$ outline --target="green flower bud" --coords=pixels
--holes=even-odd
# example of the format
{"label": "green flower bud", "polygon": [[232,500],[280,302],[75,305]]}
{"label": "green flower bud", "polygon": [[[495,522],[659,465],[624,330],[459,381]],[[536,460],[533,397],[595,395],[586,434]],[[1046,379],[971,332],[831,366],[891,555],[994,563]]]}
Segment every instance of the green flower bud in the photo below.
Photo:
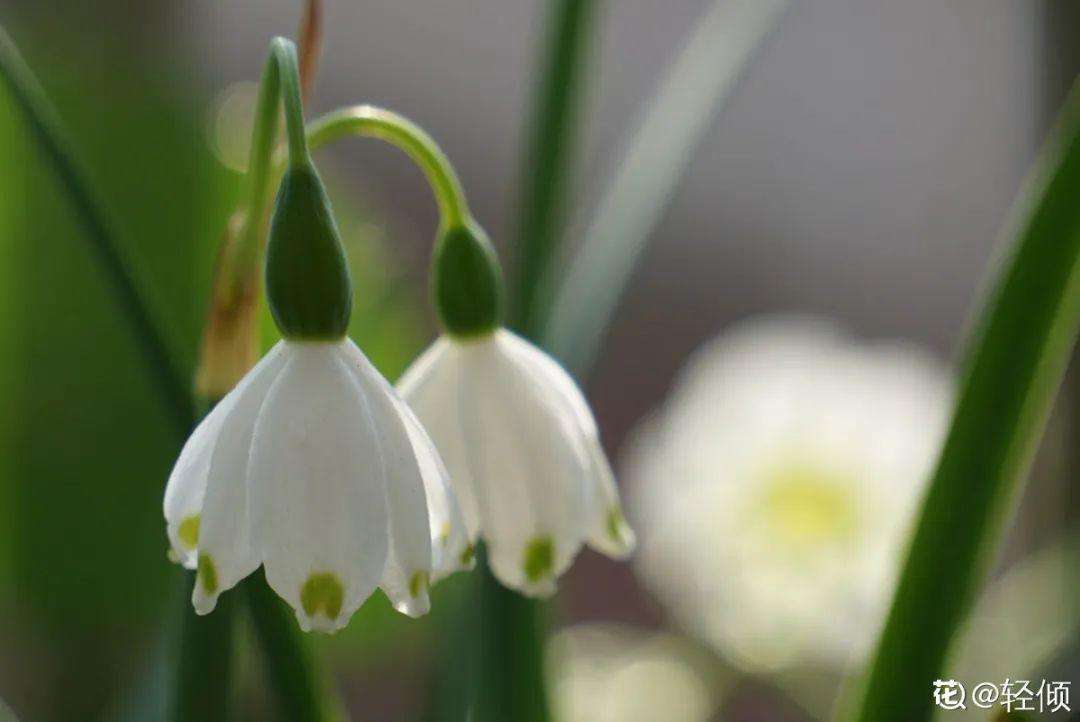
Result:
{"label": "green flower bud", "polygon": [[502,272],[495,252],[483,229],[470,219],[463,224],[441,230],[433,255],[432,283],[437,313],[446,332],[456,337],[473,337],[491,333],[502,325]]}
{"label": "green flower bud", "polygon": [[280,330],[287,339],[332,340],[342,338],[346,333],[352,302],[351,283],[344,251],[326,192],[315,168],[306,160],[290,166],[283,178],[276,200],[271,222],[266,261],[266,285],[269,307]]}

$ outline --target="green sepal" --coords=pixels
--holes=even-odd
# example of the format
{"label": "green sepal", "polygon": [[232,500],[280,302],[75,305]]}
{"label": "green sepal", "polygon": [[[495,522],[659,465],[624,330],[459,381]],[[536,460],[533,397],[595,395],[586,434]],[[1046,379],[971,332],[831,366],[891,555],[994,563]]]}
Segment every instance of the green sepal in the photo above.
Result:
{"label": "green sepal", "polygon": [[277,325],[285,338],[313,340],[332,340],[342,338],[346,333],[352,305],[351,283],[345,255],[326,192],[315,168],[308,162],[301,162],[288,167],[277,195],[271,222],[266,261],[266,285],[268,304]]}
{"label": "green sepal", "polygon": [[432,283],[437,314],[446,332],[452,336],[469,338],[491,333],[502,325],[503,299],[502,271],[496,254],[485,232],[470,218],[464,223],[441,229],[433,256]]}

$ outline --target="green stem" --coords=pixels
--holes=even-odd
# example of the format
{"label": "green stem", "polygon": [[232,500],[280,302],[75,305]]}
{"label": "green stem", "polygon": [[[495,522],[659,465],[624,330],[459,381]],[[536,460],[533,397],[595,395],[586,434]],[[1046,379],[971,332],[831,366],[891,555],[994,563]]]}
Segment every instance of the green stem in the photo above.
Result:
{"label": "green stem", "polygon": [[391,111],[369,105],[360,105],[335,111],[319,118],[310,124],[307,131],[308,142],[314,150],[348,136],[365,136],[388,142],[406,153],[423,172],[434,193],[443,226],[447,228],[463,225],[470,216],[463,189],[450,162],[434,140],[422,129],[407,119]]}
{"label": "green stem", "polygon": [[312,657],[298,629],[293,613],[270,588],[261,571],[257,571],[239,585],[250,611],[256,638],[268,663],[267,671],[278,702],[278,719],[294,722],[326,722],[334,717],[328,711]]}
{"label": "green stem", "polygon": [[233,718],[233,699],[231,695],[235,602],[230,595],[222,595],[215,613],[202,617],[195,613],[190,601],[192,587],[195,582],[195,574],[186,571],[182,576],[183,583],[177,586],[181,591],[182,619],[178,654],[177,685],[170,708],[168,719],[174,722],[189,722],[193,720],[208,722],[227,722]]}
{"label": "green stem", "polygon": [[123,259],[119,234],[79,161],[57,112],[29,67],[25,64],[16,47],[4,30],[0,27],[0,72],[16,104],[22,112],[39,147],[51,164],[68,197],[85,232],[85,236],[104,271],[122,312],[131,326],[134,340],[142,354],[154,384],[167,405],[178,438],[185,438],[196,415],[188,385],[175,366],[164,338],[153,320],[132,273]]}
{"label": "green stem", "polygon": [[585,73],[585,60],[593,14],[597,4],[594,0],[557,0],[552,4],[553,22],[543,62],[541,82],[533,111],[533,122],[522,169],[523,198],[521,203],[518,245],[517,303],[514,310],[517,329],[534,337],[541,321],[537,294],[541,280],[553,258],[560,239],[574,146],[577,136],[577,121]]}
{"label": "green stem", "polygon": [[474,694],[471,722],[546,722],[551,718],[544,676],[543,656],[546,622],[544,606],[505,587],[493,576],[486,561],[486,554],[480,551],[477,561],[477,602],[474,613],[480,618],[475,643],[479,647],[475,657]]}
{"label": "green stem", "polygon": [[967,353],[964,380],[947,439],[930,486],[856,718],[862,722],[923,722],[932,716],[931,684],[943,672],[950,645],[972,604],[1006,528],[1006,522],[1024,480],[1080,326],[1080,86],[1076,84],[1067,100],[1055,134],[1013,214],[1009,252],[982,308]]}
{"label": "green stem", "polygon": [[[421,128],[406,118],[388,110],[370,105],[359,105],[338,110],[320,117],[311,123],[306,130],[306,143],[313,151],[350,136],[370,137],[389,143],[403,151],[421,169],[433,191],[440,212],[442,228],[447,229],[466,225],[470,215],[462,186],[451,164],[436,142]],[[276,94],[271,92],[276,86],[276,65],[270,61],[259,96],[250,162],[248,211],[239,234],[237,260],[233,267],[234,280],[241,282],[247,278],[260,261],[264,223],[270,200],[270,190],[284,174],[286,165],[296,154],[291,140],[288,158],[273,159],[273,139],[276,134]]]}
{"label": "green stem", "polygon": [[280,177],[272,166],[273,151],[278,134],[279,103],[284,106],[289,162],[298,164],[310,161],[304,129],[299,70],[295,46],[292,42],[282,38],[276,38],[271,42],[269,54],[260,83],[249,158],[248,197],[244,222],[239,235],[237,258],[233,271],[238,282],[244,282],[251,268],[256,267],[261,259],[263,229],[272,196],[272,182]]}

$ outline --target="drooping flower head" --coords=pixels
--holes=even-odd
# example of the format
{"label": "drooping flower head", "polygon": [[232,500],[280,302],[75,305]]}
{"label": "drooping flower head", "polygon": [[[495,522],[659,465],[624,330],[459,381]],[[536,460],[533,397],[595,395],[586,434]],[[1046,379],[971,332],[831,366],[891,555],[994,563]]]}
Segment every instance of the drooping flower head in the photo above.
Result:
{"label": "drooping flower head", "polygon": [[553,593],[556,578],[566,570],[584,542],[615,558],[630,552],[635,539],[622,514],[612,469],[602,448],[595,420],[579,389],[558,363],[527,341],[501,327],[501,274],[492,247],[480,228],[471,221],[443,231],[436,247],[433,268],[433,293],[445,333],[407,370],[398,387],[431,435],[447,465],[471,540],[484,539],[491,570],[503,584],[534,596]]}
{"label": "drooping flower head", "polygon": [[198,425],[185,445],[169,479],[163,503],[173,552],[186,567],[198,569],[192,602],[199,613],[210,613],[221,594],[262,565],[269,585],[294,608],[302,628],[330,631],[340,628],[378,585],[400,611],[413,616],[427,612],[429,583],[461,566],[468,540],[439,455],[417,419],[346,334],[353,296],[346,261],[324,187],[305,149],[292,154],[276,200],[267,250],[266,286],[269,305],[283,338]]}

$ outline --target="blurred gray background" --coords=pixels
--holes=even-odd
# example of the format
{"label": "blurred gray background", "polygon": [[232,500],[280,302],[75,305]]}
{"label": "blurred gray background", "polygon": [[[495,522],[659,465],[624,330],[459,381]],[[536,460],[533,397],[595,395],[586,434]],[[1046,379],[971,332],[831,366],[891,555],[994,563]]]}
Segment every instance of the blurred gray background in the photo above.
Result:
{"label": "blurred gray background", "polygon": [[[799,309],[840,317],[860,332],[917,339],[948,355],[953,349],[1005,215],[1076,64],[1076,4],[1022,0],[796,0],[754,62],[699,151],[655,238],[645,268],[630,290],[591,390],[614,439],[659,397],[686,352],[735,317],[763,311]],[[543,3],[501,0],[368,2],[328,0],[326,50],[312,112],[360,101],[387,105],[417,120],[435,135],[459,170],[479,219],[503,247],[515,230],[521,133],[534,89],[530,85],[545,21]],[[575,214],[588,208],[621,140],[707,4],[699,0],[621,0],[602,4],[587,107],[588,121]],[[254,77],[268,35],[294,33],[298,2],[286,0],[202,0],[174,8],[167,22],[194,48],[211,87]],[[332,161],[393,215],[395,242],[421,275],[435,222],[435,209],[417,172],[396,151],[356,141],[334,152]],[[643,388],[625,400],[621,390],[628,377]],[[665,343],[639,343],[661,331]]]}

